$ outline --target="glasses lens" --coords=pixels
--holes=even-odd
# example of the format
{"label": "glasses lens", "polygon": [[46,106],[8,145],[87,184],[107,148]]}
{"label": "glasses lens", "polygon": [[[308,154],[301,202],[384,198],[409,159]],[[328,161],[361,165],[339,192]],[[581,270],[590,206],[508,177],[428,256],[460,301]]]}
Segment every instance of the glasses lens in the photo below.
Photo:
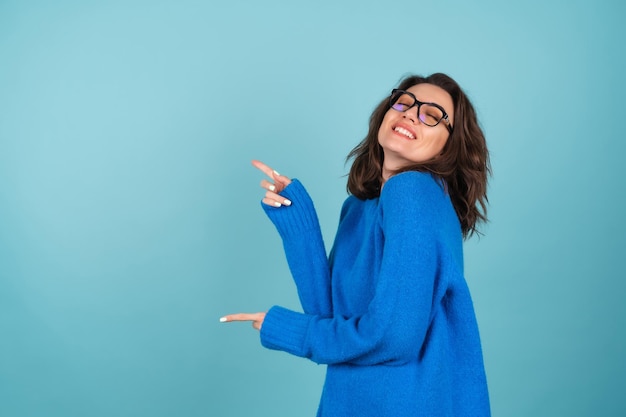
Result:
{"label": "glasses lens", "polygon": [[444,114],[442,110],[435,106],[426,103],[421,105],[419,117],[421,122],[429,126],[435,126],[441,121],[444,116]]}
{"label": "glasses lens", "polygon": [[407,110],[415,104],[415,100],[411,96],[407,94],[402,91],[394,92],[390,98],[390,107],[397,111],[403,112]]}

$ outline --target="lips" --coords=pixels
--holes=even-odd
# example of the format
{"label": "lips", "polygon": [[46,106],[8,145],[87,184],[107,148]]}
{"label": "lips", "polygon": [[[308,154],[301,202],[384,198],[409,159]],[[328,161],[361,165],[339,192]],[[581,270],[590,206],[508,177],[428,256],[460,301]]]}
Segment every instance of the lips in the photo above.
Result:
{"label": "lips", "polygon": [[414,140],[416,139],[416,134],[412,130],[407,127],[409,126],[404,126],[399,124],[394,126],[393,127],[393,131],[407,138],[407,139]]}

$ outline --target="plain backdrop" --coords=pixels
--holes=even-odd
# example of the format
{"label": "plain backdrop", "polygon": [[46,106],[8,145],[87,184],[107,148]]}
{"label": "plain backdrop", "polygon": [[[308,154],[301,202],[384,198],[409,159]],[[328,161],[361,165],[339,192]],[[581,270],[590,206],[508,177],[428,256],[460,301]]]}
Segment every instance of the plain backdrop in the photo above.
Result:
{"label": "plain backdrop", "polygon": [[300,309],[278,236],[260,207],[262,175],[249,164],[254,157],[303,182],[315,201],[328,250],[332,242],[345,192],[346,154],[364,137],[370,112],[405,74],[444,72],[455,78],[472,98],[488,140],[494,173],[490,186],[490,223],[465,244],[466,276],[473,296],[481,333],[494,416],[626,416],[626,323],[624,258],[626,245],[623,115],[626,5],[619,1],[574,0],[393,2],[381,1],[106,1],[1,1],[0,6],[0,415],[10,417],[309,416],[315,415],[325,367],[261,347],[255,330],[244,324],[220,324],[217,319],[226,313],[263,311],[275,304]]}

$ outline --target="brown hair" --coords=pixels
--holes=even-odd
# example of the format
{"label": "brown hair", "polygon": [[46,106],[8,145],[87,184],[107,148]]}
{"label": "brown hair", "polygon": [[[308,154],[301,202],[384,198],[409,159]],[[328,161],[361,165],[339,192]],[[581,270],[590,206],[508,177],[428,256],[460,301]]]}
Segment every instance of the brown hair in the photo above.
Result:
{"label": "brown hair", "polygon": [[[426,83],[438,86],[450,94],[454,104],[454,127],[441,153],[430,160],[403,168],[394,174],[406,171],[416,171],[429,172],[445,181],[446,187],[461,225],[462,234],[466,238],[477,232],[477,223],[487,221],[486,213],[488,200],[486,194],[488,177],[491,173],[488,151],[485,138],[477,119],[475,111],[470,101],[458,84],[450,77],[442,73],[436,73],[426,77],[412,75],[405,78],[399,83],[398,88],[405,90],[417,84]],[[361,199],[375,198],[380,195],[382,180],[383,151],[378,142],[378,133],[384,117],[389,109],[389,101],[386,97],[375,109],[370,118],[368,135],[348,154],[347,161],[354,158],[349,174],[347,188],[350,193]]]}

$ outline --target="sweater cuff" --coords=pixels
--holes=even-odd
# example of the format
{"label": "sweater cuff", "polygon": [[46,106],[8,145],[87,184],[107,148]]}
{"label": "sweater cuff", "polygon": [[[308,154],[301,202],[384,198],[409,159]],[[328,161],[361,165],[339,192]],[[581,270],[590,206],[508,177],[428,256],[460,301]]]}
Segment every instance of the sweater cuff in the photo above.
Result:
{"label": "sweater cuff", "polygon": [[274,207],[261,203],[262,208],[276,227],[279,233],[283,238],[301,234],[308,231],[315,230],[319,230],[320,227],[316,212],[311,198],[302,184],[297,179],[293,179],[291,183],[279,194],[289,200],[293,203],[289,206]]}
{"label": "sweater cuff", "polygon": [[307,358],[304,343],[308,327],[312,317],[304,314],[295,312],[279,306],[273,306],[267,313],[262,325],[260,335],[262,345],[269,349],[285,351],[294,355]]}

